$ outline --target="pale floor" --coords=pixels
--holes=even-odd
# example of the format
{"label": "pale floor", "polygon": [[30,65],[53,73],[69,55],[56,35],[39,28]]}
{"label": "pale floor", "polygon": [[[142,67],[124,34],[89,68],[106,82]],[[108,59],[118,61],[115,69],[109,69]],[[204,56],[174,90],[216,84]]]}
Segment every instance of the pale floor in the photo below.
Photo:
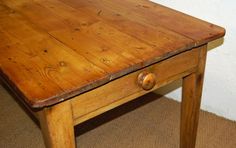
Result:
{"label": "pale floor", "polygon": [[[172,100],[153,94],[149,94],[135,101],[129,103],[104,114],[94,119],[84,123],[76,127],[76,136],[77,146],[80,148],[177,148],[179,140],[179,126],[180,104]],[[43,148],[44,146],[40,130],[38,126],[26,113],[0,84],[0,148]],[[229,121],[206,112],[200,112],[200,121],[197,142],[197,148],[236,148],[236,122]]]}

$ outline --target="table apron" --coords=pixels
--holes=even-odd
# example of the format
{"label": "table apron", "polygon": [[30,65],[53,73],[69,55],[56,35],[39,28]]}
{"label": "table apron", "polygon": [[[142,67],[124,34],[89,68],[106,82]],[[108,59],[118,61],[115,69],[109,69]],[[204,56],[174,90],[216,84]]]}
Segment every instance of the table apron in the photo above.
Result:
{"label": "table apron", "polygon": [[[76,125],[94,117],[105,112],[123,104],[154,90],[174,81],[182,78],[196,71],[199,61],[199,55],[200,51],[198,47],[193,49],[189,50],[179,54],[157,63],[137,71],[129,74],[117,79],[97,88],[75,97],[70,100],[71,104],[74,122],[74,125]],[[150,90],[144,90],[138,85],[137,78],[140,73],[145,71],[150,72],[156,74],[156,85]]]}

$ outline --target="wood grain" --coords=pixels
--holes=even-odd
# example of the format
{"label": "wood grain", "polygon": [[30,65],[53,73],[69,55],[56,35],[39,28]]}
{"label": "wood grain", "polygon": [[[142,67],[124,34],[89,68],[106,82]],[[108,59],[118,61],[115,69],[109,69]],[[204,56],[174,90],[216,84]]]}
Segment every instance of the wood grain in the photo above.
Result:
{"label": "wood grain", "polygon": [[39,115],[39,119],[41,127],[42,132],[44,137],[44,140],[46,147],[51,148],[75,148],[75,143],[74,126],[73,122],[71,106],[69,101],[65,101],[65,102],[59,104],[55,106],[47,108],[45,108],[38,113]]}
{"label": "wood grain", "polygon": [[199,61],[197,69],[197,71],[188,76],[183,78],[182,100],[181,107],[181,116],[180,135],[180,148],[194,148],[195,146],[196,140],[199,115],[201,100],[202,91],[204,75],[205,66],[206,58],[207,46],[203,46],[199,48]]}
{"label": "wood grain", "polygon": [[[224,36],[225,32],[223,28],[149,1],[145,0],[47,0],[0,0],[0,77],[30,108],[29,109],[38,115],[45,141],[46,147],[62,147],[75,148],[75,140],[73,126],[105,112],[178,79],[183,78],[183,92],[181,108],[180,148],[194,148],[195,145],[205,65],[207,46],[208,42]],[[137,77],[144,74],[139,81]]]}
{"label": "wood grain", "polygon": [[217,26],[154,3],[144,0],[139,0],[135,1],[129,0],[92,0],[1,0],[0,7],[0,75],[31,107],[40,108],[58,103],[95,88],[127,74],[133,72],[182,52],[196,47],[220,37],[224,36],[225,30]]}
{"label": "wood grain", "polygon": [[[173,81],[181,78],[195,71],[199,61],[198,60],[199,52],[198,48],[185,52],[163,61],[132,73],[121,78],[117,79],[97,88],[85,93],[75,97],[71,100],[73,115],[76,124],[80,123],[102,113],[136,98],[147,93],[163,86]],[[138,83],[138,78],[139,74],[144,72],[148,72],[153,73],[156,77],[156,84],[153,88],[147,91],[143,89]]]}

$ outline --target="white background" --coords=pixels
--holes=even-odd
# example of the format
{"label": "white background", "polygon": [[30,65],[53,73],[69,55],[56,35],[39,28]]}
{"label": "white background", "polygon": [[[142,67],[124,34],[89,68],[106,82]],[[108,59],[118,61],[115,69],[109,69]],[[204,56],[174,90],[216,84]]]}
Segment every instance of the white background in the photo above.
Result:
{"label": "white background", "polygon": [[[204,85],[203,95],[201,108],[208,111],[232,120],[236,120],[236,1],[234,0],[152,0],[152,1],[180,11],[199,18],[205,20],[223,27],[226,29],[226,35],[223,44],[218,47],[213,49],[208,52]],[[170,93],[166,96],[180,100],[181,92],[182,90],[178,89]],[[210,45],[214,43],[210,43]]]}

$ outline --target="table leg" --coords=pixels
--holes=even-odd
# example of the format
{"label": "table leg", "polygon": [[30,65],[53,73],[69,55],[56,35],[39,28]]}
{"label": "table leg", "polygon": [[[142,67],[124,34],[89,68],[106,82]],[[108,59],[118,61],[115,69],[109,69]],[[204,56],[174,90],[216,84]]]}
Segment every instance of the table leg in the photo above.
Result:
{"label": "table leg", "polygon": [[49,148],[75,148],[75,141],[74,128],[72,115],[71,106],[69,100],[51,107],[45,108],[39,112],[39,116],[41,128],[43,135],[46,147]]}
{"label": "table leg", "polygon": [[201,102],[201,98],[203,82],[205,65],[206,57],[207,46],[205,45],[201,47],[199,47],[200,52],[199,59],[199,64],[196,72],[190,75],[183,78],[182,99],[181,108],[181,115],[180,136],[180,148],[194,148],[195,146],[196,141],[197,131],[199,116],[200,106]]}

